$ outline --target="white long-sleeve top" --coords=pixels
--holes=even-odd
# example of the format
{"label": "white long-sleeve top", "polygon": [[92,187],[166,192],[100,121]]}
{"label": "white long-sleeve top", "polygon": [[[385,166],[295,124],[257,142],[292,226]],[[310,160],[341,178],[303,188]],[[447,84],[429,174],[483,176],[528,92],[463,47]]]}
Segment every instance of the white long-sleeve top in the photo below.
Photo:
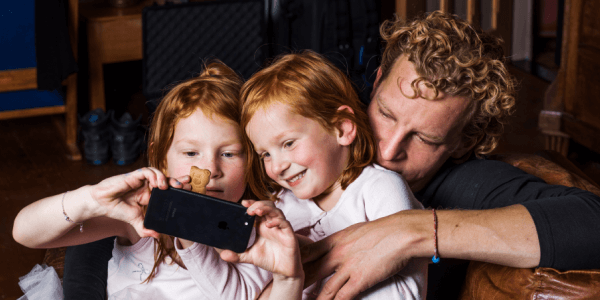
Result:
{"label": "white long-sleeve top", "polygon": [[[335,206],[330,211],[323,211],[311,199],[297,199],[291,191],[284,189],[275,205],[281,209],[291,224],[295,232],[309,237],[314,241],[318,241],[336,232],[354,224],[377,219],[408,209],[423,209],[422,205],[414,196],[404,179],[396,173],[375,165],[366,167],[355,181],[350,184],[342,194]],[[423,260],[412,260],[403,270],[359,295],[356,299],[424,299],[426,294],[427,274],[427,262]],[[303,299],[315,299],[320,289],[319,282],[304,290]]]}
{"label": "white long-sleeve top", "polygon": [[175,248],[185,265],[187,270],[174,263],[162,263],[156,276],[148,283],[142,283],[149,275],[154,264],[154,249],[155,241],[151,238],[143,238],[132,246],[122,246],[115,241],[113,256],[108,264],[107,294],[110,300],[133,299],[254,299],[271,280],[272,274],[251,264],[232,264],[221,260],[218,253],[211,247],[196,243],[185,249]]}

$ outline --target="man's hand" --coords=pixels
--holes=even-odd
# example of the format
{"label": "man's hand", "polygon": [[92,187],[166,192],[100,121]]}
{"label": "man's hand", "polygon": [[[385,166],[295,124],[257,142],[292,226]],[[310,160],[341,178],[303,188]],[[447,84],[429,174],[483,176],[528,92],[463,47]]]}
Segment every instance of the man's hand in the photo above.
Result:
{"label": "man's hand", "polygon": [[[403,211],[393,215],[369,222],[355,224],[318,242],[302,247],[301,251],[306,278],[305,286],[309,285],[335,272],[335,273],[323,287],[318,299],[351,299],[355,297],[361,292],[397,273],[405,267],[412,256],[412,246],[417,236],[406,230],[412,211]],[[419,226],[419,230],[426,230],[424,226]]]}

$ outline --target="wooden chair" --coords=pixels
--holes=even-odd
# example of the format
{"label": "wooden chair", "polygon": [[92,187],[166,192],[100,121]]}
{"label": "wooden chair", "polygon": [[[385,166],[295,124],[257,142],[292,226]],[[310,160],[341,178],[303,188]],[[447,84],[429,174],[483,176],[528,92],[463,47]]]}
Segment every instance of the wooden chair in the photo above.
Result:
{"label": "wooden chair", "polygon": [[[67,87],[65,96],[61,105],[57,105],[38,107],[22,108],[0,111],[0,120],[48,115],[64,115],[64,121],[54,117],[55,123],[61,132],[64,132],[64,139],[66,144],[69,157],[74,160],[81,160],[81,154],[76,144],[77,122],[77,74],[71,74],[61,83]],[[33,90],[37,89],[37,69],[34,67],[26,68],[6,70],[0,70],[0,93]],[[68,0],[68,27],[71,45],[75,59],[77,60],[78,14],[78,0]],[[9,57],[3,59],[12,59]]]}
{"label": "wooden chair", "polygon": [[[600,270],[572,270],[562,271],[551,268],[514,268],[483,262],[471,261],[468,268],[464,285],[459,300],[493,299],[497,300],[512,299],[572,299],[583,300],[600,299]],[[588,191],[600,196],[600,186],[579,169],[563,155],[555,151],[545,150],[534,155],[528,154],[499,154],[490,156],[490,158],[508,163],[542,179],[548,183],[573,187]]]}
{"label": "wooden chair", "polygon": [[572,140],[595,152],[600,153],[600,104],[600,74],[597,70],[600,66],[600,25],[596,13],[600,7],[600,2],[587,0],[565,0],[564,20],[560,68],[556,79],[547,91],[543,109],[539,115],[539,127],[546,139],[546,149],[557,151],[564,155],[568,155],[569,141]]}

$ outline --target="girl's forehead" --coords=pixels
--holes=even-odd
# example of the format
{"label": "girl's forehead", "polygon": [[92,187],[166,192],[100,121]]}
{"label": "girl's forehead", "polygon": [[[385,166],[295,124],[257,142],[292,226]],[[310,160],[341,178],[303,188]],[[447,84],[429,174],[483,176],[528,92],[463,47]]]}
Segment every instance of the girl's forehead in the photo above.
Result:
{"label": "girl's forehead", "polygon": [[175,129],[182,127],[197,126],[201,125],[205,126],[224,127],[235,127],[239,128],[239,124],[236,122],[218,114],[214,113],[205,113],[200,109],[198,109],[188,116],[180,118],[175,125]]}
{"label": "girl's forehead", "polygon": [[268,104],[269,105],[264,105],[258,108],[255,112],[250,120],[254,119],[271,120],[287,119],[288,117],[292,117],[298,114],[294,108],[291,104],[280,101],[275,101]]}
{"label": "girl's forehead", "polygon": [[197,110],[189,116],[179,120],[175,126],[174,135],[174,142],[181,139],[212,140],[241,140],[240,134],[240,126],[238,123],[215,114],[208,116],[203,113],[202,110]]}
{"label": "girl's forehead", "polygon": [[249,121],[245,129],[246,134],[257,147],[256,143],[275,142],[285,136],[305,131],[315,126],[321,126],[317,122],[309,118],[303,116],[294,110],[291,106],[284,103],[278,103],[267,108],[258,110]]}

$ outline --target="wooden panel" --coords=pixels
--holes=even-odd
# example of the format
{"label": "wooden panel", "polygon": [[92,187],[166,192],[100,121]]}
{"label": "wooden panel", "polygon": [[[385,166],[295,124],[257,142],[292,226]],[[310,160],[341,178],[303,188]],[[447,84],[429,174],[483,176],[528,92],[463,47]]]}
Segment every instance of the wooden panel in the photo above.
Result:
{"label": "wooden panel", "polygon": [[68,14],[68,26],[69,36],[74,57],[77,62],[78,56],[78,49],[77,44],[78,46],[79,20],[79,0],[69,0],[68,5],[69,5]]}
{"label": "wooden panel", "polygon": [[577,80],[576,92],[572,98],[572,104],[568,112],[574,116],[575,118],[596,128],[600,131],[600,116],[599,118],[600,108],[600,51],[594,48],[588,47],[579,49],[578,57]]}
{"label": "wooden panel", "polygon": [[98,31],[96,36],[100,38],[93,43],[102,48],[101,56],[102,63],[109,63],[122,62],[142,59],[142,23],[141,18],[135,19],[111,20],[111,21],[94,24],[94,29]]}
{"label": "wooden panel", "polygon": [[[503,48],[505,57],[510,57],[512,48],[512,41],[513,0],[492,0],[491,5],[491,28],[488,32],[496,36],[502,38],[503,42]],[[478,10],[480,8],[474,7]]]}
{"label": "wooden panel", "polygon": [[577,91],[578,51],[580,27],[580,22],[579,22],[582,12],[582,0],[572,0],[565,4],[565,10],[568,11],[568,18],[565,19],[565,24],[568,24],[568,30],[566,38],[564,41],[567,45],[566,50],[562,55],[568,59],[561,64],[561,68],[565,68],[564,85],[564,106],[566,112],[572,112],[574,102],[577,101],[576,95]]}
{"label": "wooden panel", "polygon": [[492,30],[496,30],[498,29],[500,14],[500,0],[492,0],[492,5],[491,20],[491,24]]}
{"label": "wooden panel", "polygon": [[597,16],[600,11],[600,1],[585,1],[583,9],[583,16],[581,28],[581,36],[580,43],[583,45],[590,46],[595,48],[600,49],[600,18]]}
{"label": "wooden panel", "polygon": [[59,106],[41,107],[37,108],[23,109],[4,111],[0,111],[0,120],[4,120],[8,119],[29,117],[46,115],[59,114],[65,113],[65,108],[64,104]]}
{"label": "wooden panel", "polygon": [[453,13],[454,4],[454,0],[440,0],[440,10],[444,12]]}
{"label": "wooden panel", "polygon": [[76,144],[77,112],[77,74],[72,74],[66,79],[67,87],[65,98],[65,105],[66,109],[65,118],[66,127],[65,140],[67,144]]}
{"label": "wooden panel", "polygon": [[591,126],[581,121],[570,118],[565,118],[563,121],[564,130],[573,140],[582,145],[596,152],[600,152],[600,129]]}
{"label": "wooden panel", "polygon": [[36,68],[29,68],[25,69],[20,69],[12,70],[0,71],[0,92],[18,91],[22,90],[37,89],[37,73]]}
{"label": "wooden panel", "polygon": [[102,48],[102,40],[101,35],[101,23],[87,24],[88,40],[89,73],[88,79],[89,83],[89,96],[90,110],[100,108],[106,111],[105,102],[104,82],[103,63],[102,58],[104,52]]}
{"label": "wooden panel", "polygon": [[405,20],[413,18],[425,12],[426,12],[426,0],[396,0],[396,12],[397,16]]}
{"label": "wooden panel", "polygon": [[106,110],[104,82],[103,64],[137,60],[142,60],[142,25],[141,16],[143,8],[148,5],[152,4],[153,0],[144,0],[134,6],[123,8],[116,8],[109,6],[105,0],[91,0],[79,4],[81,17],[87,22],[89,68],[89,95],[90,109],[101,108]]}
{"label": "wooden panel", "polygon": [[481,25],[480,4],[479,0],[467,0],[467,21],[472,24],[478,27],[482,26]]}
{"label": "wooden panel", "polygon": [[87,0],[79,2],[79,14],[85,19],[97,21],[108,21],[126,18],[141,18],[141,13],[144,7],[152,4],[155,0],[143,0],[133,6],[121,8],[117,8],[110,6],[106,0]]}

